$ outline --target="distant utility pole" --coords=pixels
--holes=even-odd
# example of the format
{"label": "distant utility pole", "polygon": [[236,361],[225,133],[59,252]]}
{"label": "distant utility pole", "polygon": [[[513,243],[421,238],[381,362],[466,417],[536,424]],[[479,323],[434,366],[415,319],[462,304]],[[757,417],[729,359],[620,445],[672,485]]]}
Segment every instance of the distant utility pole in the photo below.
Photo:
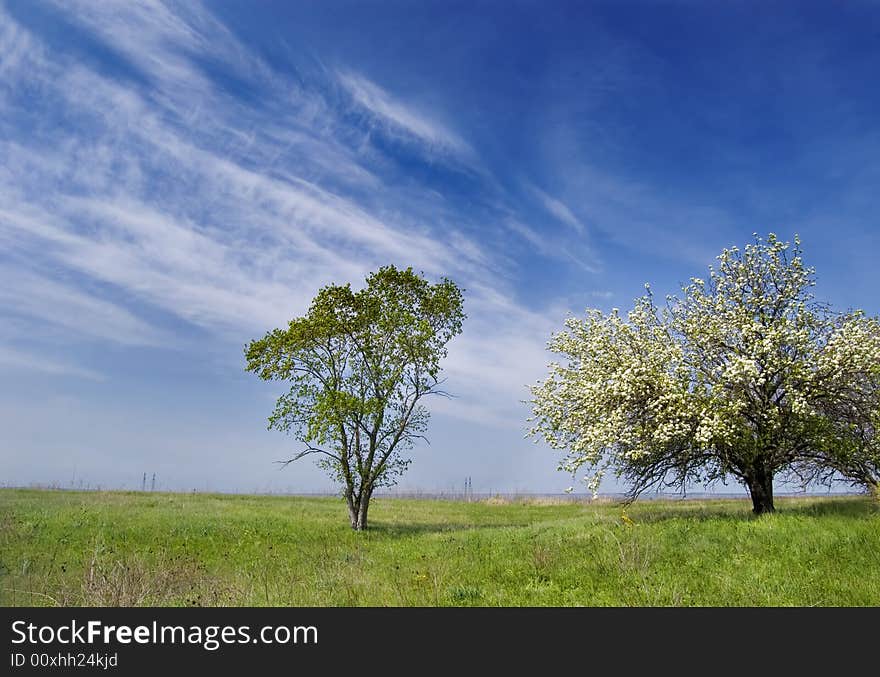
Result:
{"label": "distant utility pole", "polygon": [[147,490],[146,489],[146,485],[147,473],[145,472],[143,473],[142,484],[142,492]]}
{"label": "distant utility pole", "polygon": [[151,487],[150,491],[153,492],[155,489],[155,484],[156,476],[154,472],[152,475]]}

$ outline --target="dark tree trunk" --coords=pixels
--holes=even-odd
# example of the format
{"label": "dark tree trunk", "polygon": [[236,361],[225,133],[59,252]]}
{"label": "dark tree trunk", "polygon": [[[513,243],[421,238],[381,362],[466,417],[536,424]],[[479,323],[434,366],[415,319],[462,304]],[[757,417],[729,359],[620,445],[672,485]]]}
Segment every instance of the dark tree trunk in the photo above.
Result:
{"label": "dark tree trunk", "polygon": [[773,501],[773,474],[767,471],[762,467],[755,467],[746,479],[747,486],[753,503],[753,513],[757,515],[776,512]]}
{"label": "dark tree trunk", "polygon": [[367,519],[370,497],[371,499],[371,492],[364,491],[361,497],[361,501],[359,507],[356,524],[354,527],[356,531],[362,531],[366,529],[367,525]]}
{"label": "dark tree trunk", "polygon": [[358,503],[353,491],[345,491],[345,503],[348,507],[348,520],[351,524],[351,529],[356,529],[357,525]]}
{"label": "dark tree trunk", "polygon": [[356,531],[364,531],[367,527],[367,522],[369,503],[371,496],[372,490],[364,488],[357,494],[353,492],[346,494],[346,498],[348,509],[351,528]]}
{"label": "dark tree trunk", "polygon": [[357,529],[358,512],[358,506],[353,495],[349,492],[345,497],[346,499],[349,515],[350,522],[352,529]]}

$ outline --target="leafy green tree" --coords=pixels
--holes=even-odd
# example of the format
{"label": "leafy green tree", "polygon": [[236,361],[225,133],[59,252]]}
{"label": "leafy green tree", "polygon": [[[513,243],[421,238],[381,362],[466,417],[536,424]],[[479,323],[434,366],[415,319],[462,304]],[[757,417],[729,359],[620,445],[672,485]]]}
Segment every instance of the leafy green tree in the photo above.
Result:
{"label": "leafy green tree", "polygon": [[359,531],[366,528],[370,498],[377,487],[394,485],[411,461],[404,455],[426,431],[429,414],[421,402],[426,395],[440,394],[440,362],[447,354],[447,343],[461,331],[464,318],[462,290],[447,278],[433,285],[409,268],[401,270],[389,265],[367,276],[365,288],[354,292],[349,284],[322,287],[304,316],[291,320],[286,329],[275,329],[246,347],[247,369],[266,380],[290,381],[290,390],[279,397],[268,427],[289,433],[305,446],[285,465],[308,455],[319,455],[319,465],[342,485],[352,528]]}
{"label": "leafy green tree", "polygon": [[560,468],[576,474],[584,466],[592,472],[585,478],[594,492],[608,469],[629,483],[630,501],[650,487],[708,483],[733,477],[749,490],[755,514],[774,511],[773,480],[778,474],[816,477],[834,471],[864,481],[872,458],[876,482],[877,424],[880,411],[880,323],[858,311],[837,313],[813,300],[814,270],[804,266],[799,239],[791,246],[771,234],[766,241],[758,238],[743,251],[732,247],[721,252],[718,270],[711,268],[708,280],[692,278],[680,297],[669,296],[665,307],[657,308],[649,289],[625,318],[615,309],[609,314],[590,309],[584,319],[568,318],[565,331],[553,336],[548,347],[565,360],[549,364],[549,377],[532,388],[534,413],[532,435],[545,438],[553,447],[567,451]]}

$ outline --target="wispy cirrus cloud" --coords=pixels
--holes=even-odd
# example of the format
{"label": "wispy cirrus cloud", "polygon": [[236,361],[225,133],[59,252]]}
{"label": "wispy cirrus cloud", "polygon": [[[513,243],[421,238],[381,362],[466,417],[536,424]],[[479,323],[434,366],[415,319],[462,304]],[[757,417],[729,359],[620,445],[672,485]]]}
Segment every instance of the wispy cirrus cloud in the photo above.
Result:
{"label": "wispy cirrus cloud", "polygon": [[[278,138],[259,136],[264,113],[251,109],[236,131],[250,140],[240,149],[229,147],[228,130],[237,121],[194,113],[192,127],[171,123],[164,114],[167,103],[154,103],[127,87],[80,66],[67,69],[35,52],[30,60],[33,76],[48,88],[58,108],[89,122],[90,134],[64,139],[62,144],[37,148],[19,143],[4,144],[8,162],[0,183],[8,197],[6,229],[15,229],[15,222],[32,223],[35,205],[28,195],[47,185],[58,189],[50,207],[42,203],[39,227],[18,227],[18,236],[40,241],[69,265],[107,281],[122,285],[176,313],[210,323],[218,312],[265,323],[267,313],[256,307],[277,306],[283,284],[302,288],[304,280],[312,280],[311,287],[334,278],[349,278],[363,273],[363,259],[405,261],[433,273],[470,257],[480,259],[479,248],[457,233],[450,248],[431,236],[427,228],[401,227],[376,214],[371,205],[361,204],[296,172],[301,150],[292,144],[286,147],[287,157],[272,156]],[[372,185],[378,180],[339,149],[341,144],[301,132],[297,140],[310,157],[335,158],[333,179],[354,177]],[[249,314],[228,299],[212,314],[199,299],[215,300],[233,285],[252,301]],[[195,40],[193,32],[162,20],[163,40],[180,39],[191,49],[214,42]],[[115,27],[121,20],[114,14],[107,24]],[[98,23],[104,13],[90,16],[89,23]],[[215,104],[211,88],[202,95]],[[178,294],[189,288],[205,293]]]}
{"label": "wispy cirrus cloud", "polygon": [[[31,319],[40,326],[39,335],[30,338],[44,339],[54,331],[58,331],[58,338],[64,340],[72,333],[116,343],[137,346],[161,345],[163,337],[162,333],[126,309],[79,288],[70,283],[66,284],[20,266],[7,265],[0,267],[0,307],[7,314]],[[25,339],[26,335],[17,338]]]}
{"label": "wispy cirrus cloud", "polygon": [[[377,126],[433,155],[467,159],[473,151],[459,134],[363,77],[349,72],[338,79],[354,103],[326,97],[335,83],[309,89],[268,68],[198,5],[180,6],[127,3],[88,5],[66,15],[117,52],[151,81],[149,86],[110,76],[44,42],[9,15],[3,16],[0,53],[16,55],[3,61],[10,77],[0,84],[2,111],[11,131],[0,147],[6,160],[0,170],[0,240],[20,260],[31,260],[30,272],[0,261],[15,296],[0,296],[0,312],[37,325],[51,317],[81,341],[113,341],[125,345],[186,344],[151,323],[180,321],[238,349],[241,342],[304,311],[317,288],[331,281],[360,281],[368,271],[387,263],[413,266],[431,276],[449,275],[467,288],[468,329],[449,359],[450,386],[460,397],[440,408],[447,413],[502,424],[526,394],[522,365],[543,366],[543,342],[550,322],[515,302],[513,264],[504,251],[470,235],[483,225],[432,189],[387,180],[388,160],[362,148]],[[231,96],[200,67],[205,58],[225,63],[257,94],[247,101]],[[370,121],[363,127],[351,122],[351,105],[359,106]],[[48,123],[30,135],[23,130],[34,114]],[[37,99],[22,96],[24,82],[40,91]]]}
{"label": "wispy cirrus cloud", "polygon": [[3,45],[3,49],[0,53],[0,80],[6,79],[20,70],[23,62],[33,48],[32,42],[27,32],[23,30],[16,22],[9,20],[2,20],[5,18],[0,8],[0,45]]}
{"label": "wispy cirrus cloud", "polygon": [[390,134],[411,139],[433,152],[448,153],[465,157],[473,155],[473,150],[459,135],[427,115],[396,99],[382,87],[363,76],[352,72],[341,72],[336,75],[339,82],[350,95],[355,103],[370,115],[382,127]]}
{"label": "wispy cirrus cloud", "polygon": [[152,79],[158,96],[205,94],[214,89],[210,77],[194,63],[193,56],[210,60],[239,77],[260,81],[265,86],[272,78],[271,71],[264,63],[238,41],[231,32],[200,3],[168,3],[161,0],[109,0],[99,3],[82,0],[54,1],[56,8],[67,16],[69,20],[87,29],[106,45],[125,57],[140,73]]}
{"label": "wispy cirrus cloud", "polygon": [[546,210],[549,213],[562,223],[570,227],[578,234],[584,235],[586,230],[581,220],[577,218],[568,205],[535,186],[531,186],[531,190],[538,198],[540,202]]}
{"label": "wispy cirrus cloud", "polygon": [[525,241],[534,251],[547,257],[568,262],[572,262],[582,269],[590,273],[597,273],[600,268],[592,249],[582,243],[580,247],[574,248],[566,238],[556,237],[547,233],[540,233],[532,227],[515,218],[508,218],[504,223],[507,228]]}
{"label": "wispy cirrus cloud", "polygon": [[0,369],[20,371],[31,373],[36,372],[56,376],[69,376],[97,381],[103,380],[103,376],[98,372],[61,360],[54,359],[43,354],[37,354],[0,345]]}

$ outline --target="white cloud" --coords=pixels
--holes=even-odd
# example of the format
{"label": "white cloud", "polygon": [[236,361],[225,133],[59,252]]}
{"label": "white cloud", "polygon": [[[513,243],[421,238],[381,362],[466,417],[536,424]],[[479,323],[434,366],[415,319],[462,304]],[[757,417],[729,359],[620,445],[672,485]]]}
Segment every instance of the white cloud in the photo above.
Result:
{"label": "white cloud", "polygon": [[[392,188],[382,180],[383,162],[373,163],[358,148],[361,131],[344,127],[345,111],[337,111],[317,92],[307,92],[264,67],[197,6],[185,8],[185,17],[162,6],[127,4],[87,6],[73,17],[151,76],[155,84],[145,90],[129,82],[113,80],[48,49],[17,25],[13,32],[21,46],[8,68],[15,77],[26,62],[29,81],[38,84],[43,101],[0,100],[0,114],[37,106],[36,113],[75,123],[76,133],[59,124],[36,136],[21,135],[0,143],[0,241],[21,260],[36,261],[30,274],[0,262],[0,272],[16,292],[0,296],[0,312],[64,326],[81,339],[153,344],[171,338],[146,322],[160,312],[207,330],[218,342],[238,341],[275,326],[304,311],[317,288],[331,281],[359,283],[367,272],[387,263],[411,265],[431,276],[449,275],[467,289],[468,324],[454,343],[448,361],[449,386],[460,397],[431,405],[457,416],[498,422],[520,417],[526,387],[544,366],[543,344],[554,322],[522,308],[509,288],[511,263],[504,251],[470,238],[461,212],[429,190]],[[472,151],[457,134],[358,75],[339,76],[352,97],[379,123],[435,152],[465,156]],[[196,52],[225,62],[262,89],[267,105],[252,106],[226,98],[191,60]],[[272,105],[284,91],[283,105]]]}
{"label": "white cloud", "polygon": [[505,220],[506,227],[524,240],[536,251],[545,256],[572,263],[590,273],[597,273],[600,269],[599,264],[594,261],[595,257],[591,249],[581,243],[574,245],[566,239],[551,235],[546,232],[540,233],[529,226],[514,218]]}
{"label": "white cloud", "polygon": [[159,345],[163,343],[161,333],[126,309],[118,305],[84,292],[70,284],[65,284],[20,268],[7,265],[0,268],[0,309],[35,320],[34,329],[42,337],[48,332],[47,326],[66,329],[90,337],[128,345]]}
{"label": "white cloud", "polygon": [[531,190],[539,199],[546,210],[558,220],[574,229],[578,234],[585,235],[585,228],[582,222],[578,219],[567,205],[557,198],[553,197],[537,187],[532,186]]}
{"label": "white cloud", "polygon": [[505,292],[478,283],[470,287],[465,309],[468,314],[463,333],[450,344],[449,355],[445,368],[448,389],[455,397],[449,400],[432,402],[432,409],[461,418],[508,429],[524,426],[529,409],[522,403],[530,398],[528,387],[544,375],[550,355],[546,350],[546,342],[551,333],[560,329],[565,312],[560,304],[550,304],[541,314],[524,308]]}
{"label": "white cloud", "polygon": [[34,49],[28,34],[19,27],[17,23],[6,19],[5,15],[0,8],[0,82],[7,81],[14,75],[21,72],[22,65],[27,59],[29,53]]}
{"label": "white cloud", "polygon": [[89,29],[98,37],[127,59],[144,74],[154,80],[162,95],[207,92],[213,88],[208,78],[194,65],[191,56],[196,55],[210,58],[235,73],[252,79],[269,77],[269,69],[256,57],[239,43],[228,29],[216,19],[198,2],[168,3],[157,0],[103,0],[97,3],[86,0],[56,0],[57,9],[64,12],[74,21]]}
{"label": "white cloud", "polygon": [[[458,234],[451,248],[414,227],[404,230],[372,215],[365,207],[289,172],[281,179],[271,167],[247,168],[227,155],[195,145],[184,132],[162,121],[160,113],[136,94],[92,72],[80,68],[62,78],[61,69],[48,62],[35,75],[51,85],[67,110],[101,122],[98,138],[62,140],[61,144],[37,149],[14,143],[3,144],[7,161],[0,173],[0,194],[4,195],[5,219],[0,224],[0,238],[29,241],[72,268],[124,288],[147,301],[203,326],[263,326],[304,308],[312,291],[329,280],[361,278],[369,266],[363,260],[411,264],[430,273],[447,269],[463,258],[479,258],[479,248]],[[145,188],[144,177],[157,172],[170,174],[185,192],[152,195]],[[42,186],[58,186],[51,201]],[[352,165],[339,164],[344,173],[352,174]],[[313,155],[322,152],[318,141],[313,141]],[[40,197],[41,206],[35,205],[29,193]],[[220,143],[220,131],[207,140]],[[86,195],[63,195],[70,190]]]}
{"label": "white cloud", "polygon": [[99,381],[103,379],[103,375],[80,366],[29,352],[17,350],[0,344],[0,369],[7,370],[22,370],[30,372],[36,371],[52,375],[70,376]]}
{"label": "white cloud", "polygon": [[377,84],[358,74],[343,71],[337,76],[340,83],[357,104],[361,106],[392,132],[402,133],[417,140],[430,149],[441,152],[451,152],[465,156],[474,153],[469,146],[459,135],[422,113],[394,98]]}

